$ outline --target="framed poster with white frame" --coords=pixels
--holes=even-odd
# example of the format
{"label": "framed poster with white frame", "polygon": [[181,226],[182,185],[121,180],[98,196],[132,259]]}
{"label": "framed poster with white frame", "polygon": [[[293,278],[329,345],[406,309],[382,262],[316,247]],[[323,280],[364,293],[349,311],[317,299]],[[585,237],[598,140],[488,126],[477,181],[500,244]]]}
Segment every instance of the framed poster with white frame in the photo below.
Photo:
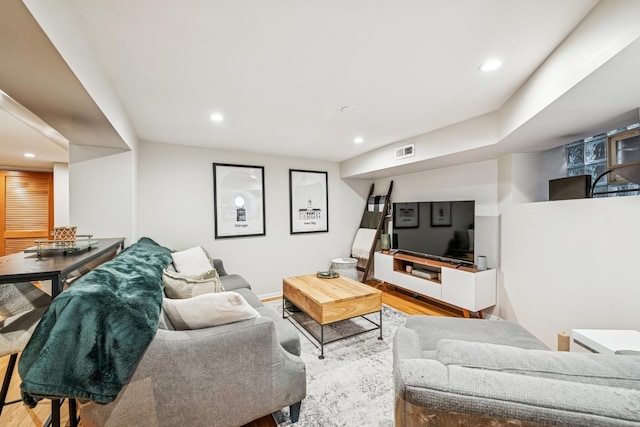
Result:
{"label": "framed poster with white frame", "polygon": [[290,219],[290,234],[322,232],[328,232],[328,172],[299,170],[289,169]]}
{"label": "framed poster with white frame", "polygon": [[215,239],[237,237],[262,236],[266,234],[265,225],[264,167],[213,163],[214,193]]}

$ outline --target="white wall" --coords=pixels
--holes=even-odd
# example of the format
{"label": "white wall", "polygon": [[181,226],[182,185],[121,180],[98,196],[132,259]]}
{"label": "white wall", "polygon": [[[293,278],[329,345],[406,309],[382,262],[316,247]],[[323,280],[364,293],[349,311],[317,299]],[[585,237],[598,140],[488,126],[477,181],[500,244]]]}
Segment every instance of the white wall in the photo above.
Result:
{"label": "white wall", "polygon": [[[136,186],[135,166],[134,161],[135,157],[133,152],[118,154],[75,163],[69,164],[70,218],[70,223],[77,226],[79,234],[92,234],[97,238],[125,237],[127,245],[131,244],[135,234],[134,190]],[[84,150],[91,149],[85,147],[71,146],[69,150]]]}
{"label": "white wall", "polygon": [[64,163],[54,163],[53,168],[54,205],[54,226],[66,226],[70,225],[69,198],[69,177],[68,164]]}
{"label": "white wall", "polygon": [[[257,294],[263,297],[281,294],[283,277],[307,274],[328,269],[332,258],[348,256],[364,207],[364,203],[370,183],[361,181],[345,182],[339,178],[338,163],[215,150],[164,144],[141,143],[138,155],[138,194],[139,236],[147,236],[164,246],[177,250],[201,245],[214,257],[223,259],[227,272],[240,274],[248,280]],[[264,166],[265,182],[265,198],[266,236],[214,239],[213,169],[212,163],[225,163]],[[289,220],[289,173],[289,169],[328,171],[329,211],[329,232],[290,235]]]}

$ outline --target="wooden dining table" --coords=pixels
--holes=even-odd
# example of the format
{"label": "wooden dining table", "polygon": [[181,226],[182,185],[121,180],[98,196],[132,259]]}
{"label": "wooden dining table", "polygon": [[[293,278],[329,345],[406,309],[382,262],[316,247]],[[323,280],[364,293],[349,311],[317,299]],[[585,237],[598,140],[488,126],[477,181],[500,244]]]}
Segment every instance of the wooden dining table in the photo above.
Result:
{"label": "wooden dining table", "polygon": [[97,244],[83,251],[64,253],[66,252],[45,253],[41,255],[35,252],[20,252],[0,257],[0,284],[8,283],[29,282],[51,280],[52,284],[51,295],[53,299],[63,290],[63,286],[69,275],[77,271],[81,272],[94,262],[98,263],[103,256],[106,260],[116,254],[118,250],[124,248],[124,238],[106,238],[104,239],[96,239]]}
{"label": "wooden dining table", "polygon": [[[95,244],[81,251],[37,252],[20,252],[0,257],[0,286],[7,283],[32,282],[51,280],[51,299],[62,293],[65,282],[71,277],[78,277],[98,265],[115,256],[119,250],[124,249],[125,238],[105,238],[95,240]],[[51,426],[60,427],[60,399],[51,399]],[[70,413],[71,427],[77,426],[77,419],[75,415]],[[75,399],[72,399],[70,408],[75,408]]]}

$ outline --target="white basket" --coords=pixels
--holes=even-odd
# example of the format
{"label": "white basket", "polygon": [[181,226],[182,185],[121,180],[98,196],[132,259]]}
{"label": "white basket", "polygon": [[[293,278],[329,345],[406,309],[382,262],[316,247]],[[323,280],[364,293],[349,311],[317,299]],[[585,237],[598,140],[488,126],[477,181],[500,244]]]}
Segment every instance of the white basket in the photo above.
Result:
{"label": "white basket", "polygon": [[340,274],[341,276],[353,279],[358,281],[358,273],[356,267],[357,263],[357,259],[353,258],[337,258],[332,260],[331,270],[336,272]]}

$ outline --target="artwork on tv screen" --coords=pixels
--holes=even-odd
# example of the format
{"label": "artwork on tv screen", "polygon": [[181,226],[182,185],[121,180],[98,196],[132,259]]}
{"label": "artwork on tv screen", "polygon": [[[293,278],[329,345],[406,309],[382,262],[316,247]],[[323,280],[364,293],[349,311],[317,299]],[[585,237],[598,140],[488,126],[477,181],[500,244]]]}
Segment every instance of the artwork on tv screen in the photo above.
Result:
{"label": "artwork on tv screen", "polygon": [[394,228],[415,228],[419,226],[418,219],[418,202],[412,202],[410,203],[396,203],[394,213]]}
{"label": "artwork on tv screen", "polygon": [[419,202],[393,203],[393,248],[399,251],[441,259],[464,262],[474,264],[475,201],[435,201],[433,202]]}

